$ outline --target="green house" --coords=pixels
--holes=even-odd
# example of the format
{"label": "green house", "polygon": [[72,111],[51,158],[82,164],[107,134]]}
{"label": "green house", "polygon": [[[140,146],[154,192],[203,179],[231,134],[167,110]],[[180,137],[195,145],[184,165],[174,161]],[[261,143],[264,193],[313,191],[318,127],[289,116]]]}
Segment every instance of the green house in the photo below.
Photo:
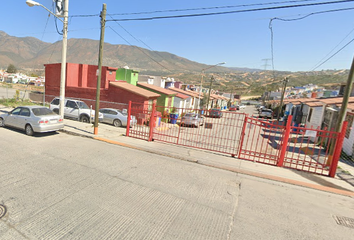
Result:
{"label": "green house", "polygon": [[131,84],[136,86],[138,81],[138,73],[140,72],[132,69],[122,68],[120,68],[116,70],[116,80],[123,80],[130,84]]}
{"label": "green house", "polygon": [[163,88],[151,84],[145,83],[137,83],[137,86],[150,91],[161,95],[161,96],[157,98],[157,104],[156,102],[157,109],[158,111],[163,112],[167,111],[168,109],[169,113],[173,107],[174,103],[174,98],[177,94],[176,92]]}

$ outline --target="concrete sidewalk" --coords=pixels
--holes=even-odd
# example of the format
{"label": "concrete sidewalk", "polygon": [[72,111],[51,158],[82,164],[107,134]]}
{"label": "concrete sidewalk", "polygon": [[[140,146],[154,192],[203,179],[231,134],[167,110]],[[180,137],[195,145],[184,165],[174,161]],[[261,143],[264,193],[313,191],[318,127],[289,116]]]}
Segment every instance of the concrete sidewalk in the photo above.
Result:
{"label": "concrete sidewalk", "polygon": [[[126,128],[117,128],[107,124],[100,123],[98,129],[98,135],[93,135],[94,129],[92,124],[87,124],[76,121],[65,119],[65,126],[62,132],[76,135],[123,146],[161,155],[192,162],[203,165],[222,169],[248,175],[282,182],[310,188],[354,197],[354,168],[344,163],[339,164],[339,169],[335,178],[327,177],[299,171],[291,169],[277,167],[239,159],[226,155],[202,150],[158,142],[150,142],[125,136],[126,132]],[[348,173],[344,173],[340,169],[344,169]]]}

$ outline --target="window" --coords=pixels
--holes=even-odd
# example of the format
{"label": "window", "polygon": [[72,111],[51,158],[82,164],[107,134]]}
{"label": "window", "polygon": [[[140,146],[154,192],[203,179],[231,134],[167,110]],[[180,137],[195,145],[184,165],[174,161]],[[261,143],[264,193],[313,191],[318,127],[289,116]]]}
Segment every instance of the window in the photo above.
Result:
{"label": "window", "polygon": [[112,110],[108,110],[108,114],[114,115],[118,115],[116,114],[118,113]]}
{"label": "window", "polygon": [[20,112],[22,108],[18,108],[14,109],[11,113],[13,115],[19,115]]}
{"label": "window", "polygon": [[310,122],[311,120],[312,113],[313,111],[313,107],[312,109],[311,107],[309,112],[307,121]]}
{"label": "window", "polygon": [[22,116],[26,116],[26,117],[30,116],[30,110],[27,108],[22,108],[22,109],[19,115]]}
{"label": "window", "polygon": [[73,108],[77,108],[77,106],[75,102],[73,101],[68,100],[66,104],[66,107]]}
{"label": "window", "polygon": [[60,99],[56,98],[50,103],[54,105],[59,105],[59,100]]}
{"label": "window", "polygon": [[77,103],[79,108],[82,109],[90,109],[86,103],[81,101],[78,101]]}
{"label": "window", "polygon": [[32,111],[35,116],[41,116],[54,114],[53,111],[49,110],[51,109],[45,108],[33,108]]}

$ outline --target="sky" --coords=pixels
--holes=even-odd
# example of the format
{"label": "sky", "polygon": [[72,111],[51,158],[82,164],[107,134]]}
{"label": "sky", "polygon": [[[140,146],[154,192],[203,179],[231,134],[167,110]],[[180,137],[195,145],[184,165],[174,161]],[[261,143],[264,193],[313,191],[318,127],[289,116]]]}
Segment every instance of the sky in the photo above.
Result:
{"label": "sky", "polygon": [[[270,70],[291,71],[305,71],[329,69],[350,69],[354,53],[354,0],[348,2],[310,6],[239,12],[245,10],[271,8],[282,6],[303,5],[328,2],[337,2],[342,0],[240,0],[223,0],[214,1],[208,0],[168,0],[132,0],[128,1],[106,0],[69,0],[69,15],[68,38],[83,38],[99,40],[100,36],[100,15],[104,2],[107,6],[107,19],[105,33],[105,43],[132,45],[156,51],[168,52],[195,62],[212,65],[222,62],[226,62],[225,67],[240,67]],[[34,37],[42,41],[52,43],[62,40],[62,35],[58,34],[57,29],[62,32],[62,23],[40,6],[28,7],[25,0],[3,0],[2,6],[0,30],[12,36],[21,37]],[[136,20],[122,21],[122,19],[133,19],[184,15],[195,15],[191,17],[179,17],[145,20]],[[53,0],[36,0],[47,8],[53,11]],[[233,12],[234,13],[202,16],[196,14]],[[301,20],[283,21],[301,17],[305,17]],[[334,11],[334,10],[352,8],[348,10]]]}

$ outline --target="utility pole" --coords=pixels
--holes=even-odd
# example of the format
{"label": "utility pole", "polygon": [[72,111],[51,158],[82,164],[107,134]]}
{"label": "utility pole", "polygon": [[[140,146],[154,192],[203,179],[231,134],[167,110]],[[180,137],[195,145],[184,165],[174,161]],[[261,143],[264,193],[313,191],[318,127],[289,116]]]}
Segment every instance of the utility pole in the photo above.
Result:
{"label": "utility pole", "polygon": [[[210,84],[209,88],[208,101],[207,106],[209,106],[210,98],[211,91],[212,83],[214,79],[213,75],[212,75]],[[211,105],[210,103],[210,107],[211,109]]]}
{"label": "utility pole", "polygon": [[286,77],[283,81],[283,89],[281,99],[280,105],[277,112],[277,121],[279,121],[282,108],[283,104],[284,96],[286,88],[286,86],[289,80],[288,81],[288,77]]}
{"label": "utility pole", "polygon": [[106,21],[106,4],[103,4],[103,8],[101,14],[101,28],[100,43],[99,48],[98,67],[98,75],[97,80],[96,97],[95,112],[94,129],[94,134],[97,135],[98,133],[98,127],[99,109],[100,93],[101,85],[102,65],[103,48],[104,42],[105,25]]}
{"label": "utility pole", "polygon": [[63,38],[62,45],[63,43],[62,50],[62,55],[61,72],[60,89],[59,108],[59,114],[63,120],[64,118],[64,103],[65,95],[66,75],[66,69],[67,49],[67,41],[68,21],[68,12],[69,0],[65,0],[64,3],[64,7],[63,11],[64,15],[63,24]]}
{"label": "utility pole", "polygon": [[[349,98],[352,91],[352,87],[354,79],[354,59],[353,57],[352,63],[348,77],[344,93],[342,103],[339,114],[337,122],[335,129],[335,132],[340,132],[346,115]],[[334,139],[330,146],[329,155],[331,157],[330,161],[332,161],[332,158],[334,153],[335,141],[337,139]],[[350,127],[352,126],[347,126]]]}
{"label": "utility pole", "polygon": [[346,115],[349,98],[352,91],[352,89],[354,78],[354,57],[353,59],[350,71],[348,77],[345,90],[343,97],[342,103],[339,114],[338,119],[335,130],[336,132],[340,132],[342,127],[343,122]]}

